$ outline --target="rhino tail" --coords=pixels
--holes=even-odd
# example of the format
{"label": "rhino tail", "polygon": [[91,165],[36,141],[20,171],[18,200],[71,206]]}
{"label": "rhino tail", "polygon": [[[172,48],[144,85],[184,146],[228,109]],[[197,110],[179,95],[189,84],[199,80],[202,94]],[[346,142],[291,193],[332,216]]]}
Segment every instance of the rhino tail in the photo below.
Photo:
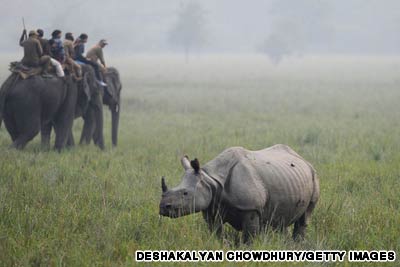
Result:
{"label": "rhino tail", "polygon": [[313,203],[314,207],[317,202],[318,202],[320,194],[319,179],[317,174],[315,170],[311,165],[312,164],[308,164],[311,170],[312,175],[312,179],[313,187],[311,199],[310,204],[311,206]]}

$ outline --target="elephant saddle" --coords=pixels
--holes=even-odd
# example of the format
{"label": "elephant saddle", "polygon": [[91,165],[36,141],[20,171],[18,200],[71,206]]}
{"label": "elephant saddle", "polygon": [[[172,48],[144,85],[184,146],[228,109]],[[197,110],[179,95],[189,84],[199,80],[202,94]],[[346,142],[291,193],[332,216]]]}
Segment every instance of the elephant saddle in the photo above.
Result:
{"label": "elephant saddle", "polygon": [[24,79],[28,78],[32,76],[41,74],[42,72],[42,67],[28,67],[24,66],[21,62],[16,62],[18,61],[14,62],[11,62],[9,66],[9,70],[13,73],[17,73],[18,74]]}

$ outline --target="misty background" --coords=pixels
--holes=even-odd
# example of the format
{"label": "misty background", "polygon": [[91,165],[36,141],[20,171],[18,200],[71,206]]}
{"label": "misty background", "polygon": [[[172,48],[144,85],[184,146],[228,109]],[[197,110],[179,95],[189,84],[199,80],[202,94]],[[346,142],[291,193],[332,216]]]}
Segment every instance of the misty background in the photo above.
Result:
{"label": "misty background", "polygon": [[22,49],[17,44],[22,31],[22,18],[24,16],[27,30],[41,28],[45,30],[45,37],[49,37],[52,30],[57,29],[73,32],[76,38],[82,31],[89,35],[89,46],[95,43],[102,38],[106,38],[110,44],[107,48],[107,54],[146,53],[180,53],[184,52],[193,53],[265,53],[279,60],[279,55],[332,54],[398,54],[400,50],[400,1],[396,0],[256,0],[249,1],[241,0],[203,0],[199,1],[167,0],[121,0],[117,1],[81,0],[56,1],[52,0],[31,1],[18,0],[0,0],[0,32],[2,36],[0,44],[0,53],[22,53]]}

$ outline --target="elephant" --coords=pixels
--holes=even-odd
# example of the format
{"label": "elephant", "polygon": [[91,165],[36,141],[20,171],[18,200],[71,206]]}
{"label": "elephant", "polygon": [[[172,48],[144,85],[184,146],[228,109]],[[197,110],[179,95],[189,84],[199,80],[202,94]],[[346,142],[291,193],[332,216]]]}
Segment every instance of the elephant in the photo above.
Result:
{"label": "elephant", "polygon": [[12,146],[17,149],[21,149],[41,131],[42,142],[42,146],[48,146],[50,139],[50,132],[53,125],[56,135],[55,144],[55,148],[59,151],[65,147],[68,139],[68,133],[71,131],[77,102],[78,88],[69,76],[63,79],[55,77],[49,78],[44,78],[39,75],[32,76],[26,79],[20,78],[19,74],[13,73],[8,78],[3,84],[0,91],[0,118],[4,120],[4,124],[12,139]]}
{"label": "elephant", "polygon": [[[85,65],[80,66],[82,67],[83,79],[80,81],[78,86],[81,90],[78,91],[77,103],[75,111],[75,118],[83,117],[84,121],[84,126],[82,131],[82,135],[90,130],[90,135],[97,135],[97,142],[95,143],[100,149],[104,149],[103,124],[103,93],[101,87],[97,84],[95,76],[94,69],[89,65]],[[71,130],[68,136],[67,145],[72,147],[75,143],[71,128]],[[89,125],[87,121],[91,121]],[[83,142],[81,137],[81,139],[81,145]]]}
{"label": "elephant", "polygon": [[[108,106],[111,112],[112,118],[112,145],[116,147],[118,140],[118,131],[120,111],[120,95],[122,88],[122,86],[119,73],[117,69],[113,67],[109,67],[104,75],[104,79],[108,86],[99,92],[102,94],[100,95],[102,103]],[[102,105],[99,103],[98,94],[95,95],[92,95],[90,103],[88,107],[82,116],[84,120],[84,124],[80,140],[80,144],[89,144],[93,138],[95,144],[104,149],[103,126],[103,120],[101,120],[103,113]]]}

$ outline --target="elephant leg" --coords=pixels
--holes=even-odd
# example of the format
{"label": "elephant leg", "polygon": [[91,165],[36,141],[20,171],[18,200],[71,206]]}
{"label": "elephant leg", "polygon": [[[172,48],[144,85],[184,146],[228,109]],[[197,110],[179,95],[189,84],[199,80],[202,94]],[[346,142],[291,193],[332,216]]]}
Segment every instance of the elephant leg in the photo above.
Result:
{"label": "elephant leg", "polygon": [[81,132],[80,144],[90,144],[92,136],[94,129],[94,118],[93,111],[91,107],[89,107],[84,117],[84,123],[82,133]]}
{"label": "elephant leg", "polygon": [[25,133],[17,137],[15,141],[14,141],[12,146],[15,148],[20,150],[21,149],[25,148],[26,144],[36,136],[39,132],[39,130],[35,130],[37,131],[31,131],[27,133]]}
{"label": "elephant leg", "polygon": [[254,236],[258,234],[260,230],[260,219],[259,214],[255,211],[250,211],[248,212],[244,212],[242,220],[243,238],[243,242],[246,244],[250,244],[252,240],[251,240]]}
{"label": "elephant leg", "polygon": [[103,150],[105,147],[104,143],[103,126],[103,110],[102,97],[99,93],[96,97],[94,105],[93,104],[94,111],[95,125],[96,125],[94,134],[96,137],[96,145],[100,147],[99,148]]}
{"label": "elephant leg", "polygon": [[38,127],[33,127],[35,128],[29,129],[26,131],[21,131],[22,133],[15,139],[13,143],[13,147],[17,149],[23,149],[29,141],[33,139],[39,132],[39,131]]}
{"label": "elephant leg", "polygon": [[[29,141],[33,139],[39,132],[40,128],[40,113],[39,109],[35,110],[31,110],[30,114],[29,112],[19,113],[17,112],[15,116],[16,128],[18,131],[18,137],[14,140],[13,145],[16,149],[23,149]],[[29,116],[26,115],[29,114]]]}
{"label": "elephant leg", "polygon": [[55,142],[55,149],[59,152],[65,147],[69,134],[68,126],[62,125],[57,125],[56,123],[55,128],[56,137]]}
{"label": "elephant leg", "polygon": [[51,149],[50,148],[50,139],[51,135],[52,123],[50,122],[46,123],[42,123],[41,130],[41,143],[42,149],[47,150]]}
{"label": "elephant leg", "polygon": [[66,146],[68,147],[72,147],[75,146],[75,143],[72,131],[72,129],[69,133]]}
{"label": "elephant leg", "polygon": [[13,143],[16,140],[19,134],[15,120],[11,116],[7,115],[3,117],[4,122],[5,126],[11,137]]}
{"label": "elephant leg", "polygon": [[73,119],[74,119],[73,114],[69,114],[66,112],[67,113],[62,113],[60,117],[58,118],[54,124],[55,132],[56,132],[55,149],[60,152],[66,145],[72,131]]}
{"label": "elephant leg", "polygon": [[92,127],[91,127],[89,135],[90,135],[90,139],[93,139],[93,143],[96,145],[98,145],[98,139],[99,141],[98,135],[98,131],[96,131],[97,127],[96,123],[96,119],[95,112],[97,111],[93,111],[92,116],[93,116],[92,119]]}

